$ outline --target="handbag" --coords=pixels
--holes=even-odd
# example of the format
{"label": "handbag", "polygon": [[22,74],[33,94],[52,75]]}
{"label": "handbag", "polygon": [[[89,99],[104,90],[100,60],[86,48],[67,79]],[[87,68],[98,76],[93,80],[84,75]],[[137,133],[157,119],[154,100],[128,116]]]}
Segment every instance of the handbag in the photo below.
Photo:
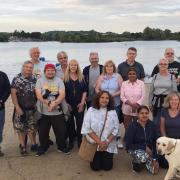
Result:
{"label": "handbag", "polygon": [[[86,136],[83,136],[80,148],[78,154],[83,160],[90,162],[92,162],[95,154],[97,150],[98,144],[96,143],[91,143],[87,140]],[[100,134],[100,138],[101,138],[105,125],[107,118],[107,110],[106,112],[104,124],[102,130]]]}

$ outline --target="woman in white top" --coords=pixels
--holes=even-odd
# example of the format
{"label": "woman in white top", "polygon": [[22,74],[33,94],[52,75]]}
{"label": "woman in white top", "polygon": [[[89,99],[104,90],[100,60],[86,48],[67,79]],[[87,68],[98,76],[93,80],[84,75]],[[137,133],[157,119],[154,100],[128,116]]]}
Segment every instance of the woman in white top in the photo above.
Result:
{"label": "woman in white top", "polygon": [[[85,115],[81,132],[84,135],[86,135],[88,141],[92,143],[97,143],[98,147],[93,159],[93,160],[90,164],[91,169],[97,171],[101,169],[106,170],[111,170],[113,166],[113,154],[118,152],[117,151],[116,142],[116,137],[118,133],[118,123],[119,125],[117,114],[115,110],[114,109],[114,104],[112,96],[106,91],[100,91],[94,99],[93,106],[89,108]],[[107,119],[105,123],[106,111],[107,113]],[[105,122],[104,130],[103,128],[104,122]],[[100,136],[102,130],[102,134],[100,138]]]}

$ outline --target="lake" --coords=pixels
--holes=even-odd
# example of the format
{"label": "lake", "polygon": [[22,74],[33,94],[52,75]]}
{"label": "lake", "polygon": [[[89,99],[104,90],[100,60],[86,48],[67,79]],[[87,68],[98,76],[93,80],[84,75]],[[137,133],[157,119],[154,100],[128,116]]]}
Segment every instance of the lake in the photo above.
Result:
{"label": "lake", "polygon": [[22,63],[27,60],[29,60],[29,49],[32,47],[39,47],[41,51],[41,56],[46,58],[45,59],[49,61],[56,62],[56,56],[58,52],[63,50],[67,52],[70,59],[74,58],[78,60],[82,68],[89,64],[89,53],[92,51],[96,51],[99,53],[100,63],[103,64],[107,60],[112,59],[115,63],[117,65],[126,59],[126,53],[128,48],[132,46],[137,48],[138,54],[136,60],[142,63],[144,67],[146,74],[151,74],[153,67],[157,64],[159,59],[163,57],[165,48],[172,47],[175,51],[176,56],[180,56],[180,41],[133,41],[131,42],[123,42],[101,43],[71,43],[49,42],[14,42],[0,43],[0,70],[1,70],[7,73],[10,80],[18,73],[20,72]]}

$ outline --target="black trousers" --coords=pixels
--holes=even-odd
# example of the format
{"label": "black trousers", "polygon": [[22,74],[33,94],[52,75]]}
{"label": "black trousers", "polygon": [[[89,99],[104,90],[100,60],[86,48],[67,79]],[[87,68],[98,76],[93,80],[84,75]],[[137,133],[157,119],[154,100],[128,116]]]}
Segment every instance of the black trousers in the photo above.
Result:
{"label": "black trousers", "polygon": [[113,153],[111,153],[104,151],[96,151],[93,161],[90,164],[91,169],[95,171],[102,170],[100,169],[107,171],[112,169],[113,165]]}
{"label": "black trousers", "polygon": [[[78,145],[80,145],[82,140],[81,130],[83,122],[84,115],[84,111],[79,113],[77,108],[73,108],[72,112],[71,110],[69,121],[67,123],[67,128],[69,139],[69,140],[72,144],[73,140],[74,142],[75,134],[77,134],[78,141]],[[76,128],[77,126],[76,133],[75,132],[74,117],[76,121]]]}
{"label": "black trousers", "polygon": [[66,147],[66,140],[65,142],[66,134],[66,128],[65,119],[63,114],[59,115],[42,115],[41,120],[40,118],[38,126],[39,132],[39,137],[40,147],[44,150],[46,151],[48,149],[49,145],[48,141],[49,137],[49,133],[51,126],[52,126],[56,139],[57,147],[62,149]]}

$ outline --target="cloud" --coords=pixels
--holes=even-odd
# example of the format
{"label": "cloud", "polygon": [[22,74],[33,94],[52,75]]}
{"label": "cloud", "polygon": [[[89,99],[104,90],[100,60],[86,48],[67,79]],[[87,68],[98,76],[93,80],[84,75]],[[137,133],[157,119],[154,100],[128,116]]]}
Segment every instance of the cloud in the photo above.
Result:
{"label": "cloud", "polygon": [[[97,0],[48,0],[41,1],[33,0],[28,0],[24,1],[20,0],[7,0],[2,2],[1,1],[0,14],[0,25],[2,30],[12,31],[17,28],[22,27],[21,29],[29,30],[30,29],[35,31],[39,30],[44,31],[53,30],[52,28],[58,29],[71,30],[86,30],[95,29],[101,31],[108,31],[123,32],[124,30],[131,31],[142,31],[144,27],[150,25],[153,27],[160,25],[164,24],[164,28],[168,28],[174,31],[176,31],[179,26],[178,25],[180,13],[180,0],[173,0],[173,2],[170,0],[125,0]],[[172,22],[167,22],[170,20]]]}

